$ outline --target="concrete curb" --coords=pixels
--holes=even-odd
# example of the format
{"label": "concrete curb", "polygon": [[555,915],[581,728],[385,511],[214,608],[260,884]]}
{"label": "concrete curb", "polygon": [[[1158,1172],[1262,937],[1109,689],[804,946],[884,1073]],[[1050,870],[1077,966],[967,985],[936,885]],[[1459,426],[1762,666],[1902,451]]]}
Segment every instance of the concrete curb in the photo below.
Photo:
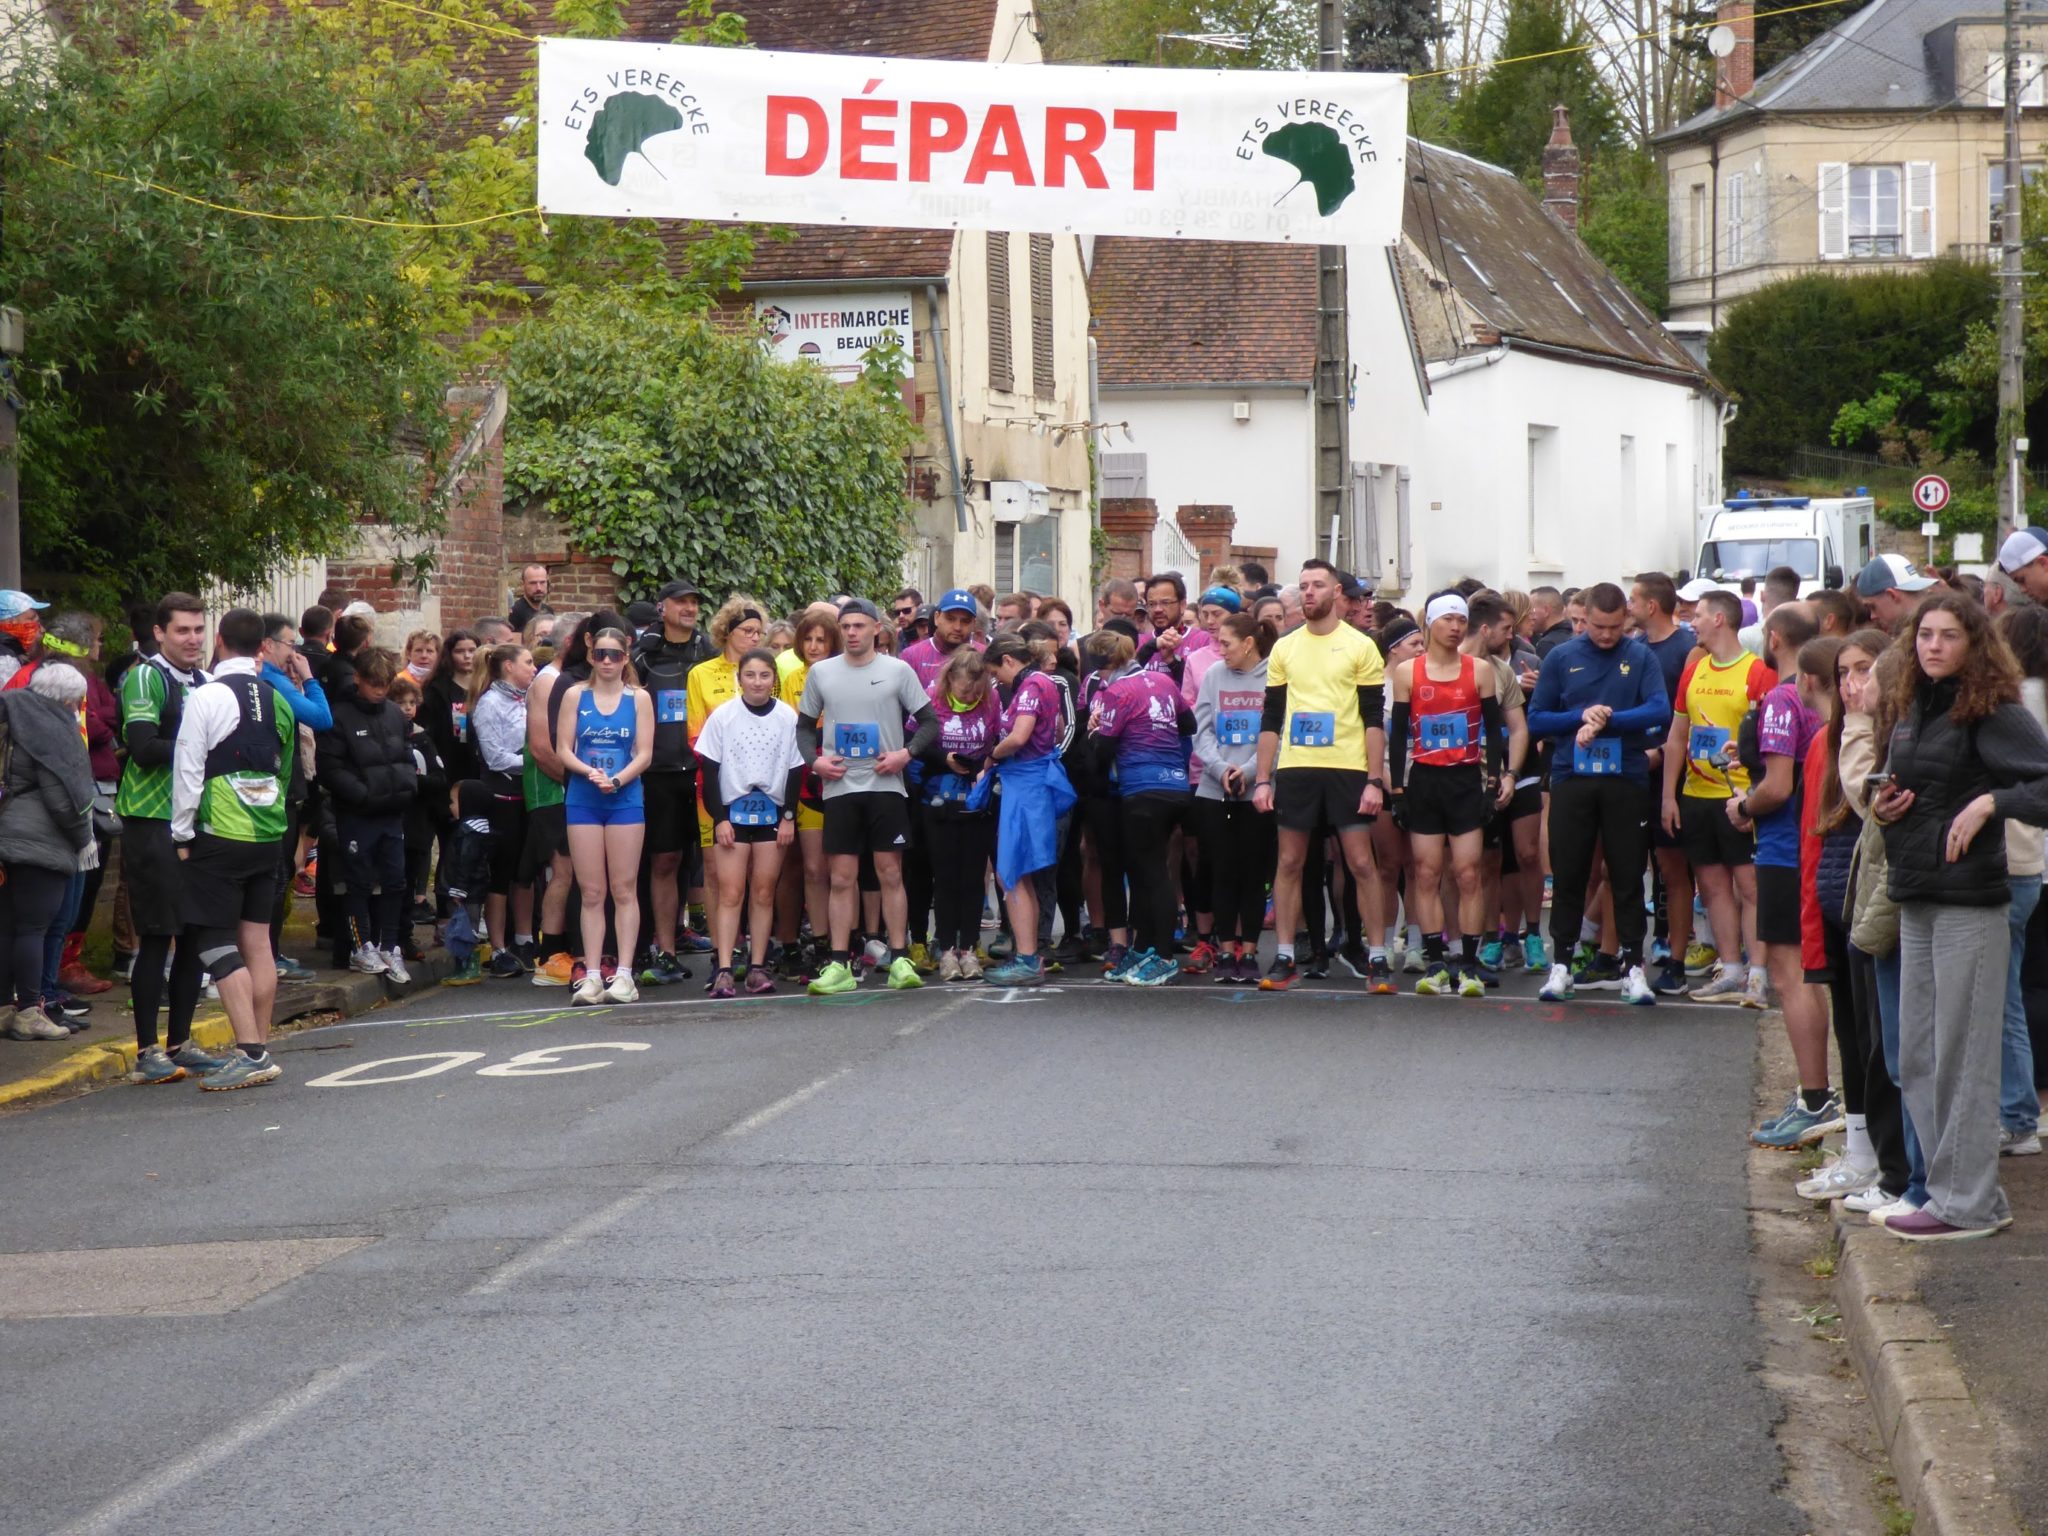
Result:
{"label": "concrete curb", "polygon": [[1995,1473],[1996,1431],[1973,1401],[1946,1333],[1922,1301],[1918,1281],[1920,1253],[1836,1205],[1834,1216],[1840,1248],[1834,1289],[1850,1352],[1869,1393],[1881,1438],[1889,1455],[1902,1504],[1914,1513],[1914,1536],[2021,1536],[2022,1526]]}
{"label": "concrete curb", "polygon": [[[292,1020],[320,1012],[353,1017],[434,986],[453,970],[453,962],[444,949],[435,949],[409,967],[413,981],[404,989],[395,988],[383,978],[347,972],[321,973],[315,980],[281,985],[273,1034],[287,1033]],[[82,1047],[39,1073],[0,1084],[0,1113],[72,1095],[104,1083],[124,1080],[134,1069],[138,1048],[132,1038]],[[218,1050],[233,1046],[233,1035],[225,1016],[213,1005],[195,1018],[191,1037],[204,1048]]]}

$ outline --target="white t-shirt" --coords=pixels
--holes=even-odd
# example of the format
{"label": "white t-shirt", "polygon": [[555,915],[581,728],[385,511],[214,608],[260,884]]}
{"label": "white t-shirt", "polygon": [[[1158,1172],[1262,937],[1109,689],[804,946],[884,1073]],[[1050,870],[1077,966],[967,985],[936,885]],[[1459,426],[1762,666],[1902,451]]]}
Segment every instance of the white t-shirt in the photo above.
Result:
{"label": "white t-shirt", "polygon": [[776,699],[766,713],[756,716],[738,696],[713,708],[695,746],[696,755],[719,763],[719,795],[726,805],[759,788],[781,807],[790,771],[803,765],[797,745],[798,713],[787,704]]}

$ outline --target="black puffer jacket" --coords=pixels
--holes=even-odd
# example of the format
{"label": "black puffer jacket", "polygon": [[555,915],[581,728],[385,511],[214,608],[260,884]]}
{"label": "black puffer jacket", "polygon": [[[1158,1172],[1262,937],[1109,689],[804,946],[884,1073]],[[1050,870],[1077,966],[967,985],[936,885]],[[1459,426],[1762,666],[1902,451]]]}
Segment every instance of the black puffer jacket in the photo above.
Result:
{"label": "black puffer jacket", "polygon": [[417,792],[418,775],[409,740],[410,725],[397,705],[387,700],[371,706],[358,693],[330,701],[336,727],[317,736],[318,776],[339,815],[378,816],[402,814],[409,809]]}
{"label": "black puffer jacket", "polygon": [[[1960,726],[1950,716],[1957,692],[1953,680],[1922,683],[1909,715],[1894,728],[1885,769],[1916,797],[1905,818],[1884,827],[1890,896],[1897,902],[1931,902],[1962,906],[2004,906],[2010,899],[2005,853],[2004,820],[2009,816],[2038,826],[2048,820],[2048,735],[2019,702],[2002,704],[1993,715]],[[1946,836],[1951,823],[1975,798],[1990,792],[1998,808],[1956,863],[1946,860]]]}

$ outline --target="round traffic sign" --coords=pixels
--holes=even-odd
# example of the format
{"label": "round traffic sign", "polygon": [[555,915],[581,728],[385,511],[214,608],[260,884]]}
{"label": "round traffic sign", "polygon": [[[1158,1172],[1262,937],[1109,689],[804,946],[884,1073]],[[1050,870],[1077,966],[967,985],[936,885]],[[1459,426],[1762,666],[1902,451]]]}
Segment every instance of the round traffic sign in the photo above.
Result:
{"label": "round traffic sign", "polygon": [[1929,474],[1916,479],[1912,489],[1912,495],[1918,509],[1925,513],[1939,512],[1948,504],[1951,494],[1949,484],[1943,477]]}

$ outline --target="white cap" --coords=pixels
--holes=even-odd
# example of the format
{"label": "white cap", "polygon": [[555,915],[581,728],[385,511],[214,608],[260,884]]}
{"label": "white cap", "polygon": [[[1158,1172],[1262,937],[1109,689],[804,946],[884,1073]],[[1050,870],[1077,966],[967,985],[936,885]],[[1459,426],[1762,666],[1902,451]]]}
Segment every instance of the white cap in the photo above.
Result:
{"label": "white cap", "polygon": [[1854,582],[1855,592],[1863,598],[1872,600],[1893,589],[1910,593],[1926,591],[1937,584],[1935,578],[1924,575],[1907,557],[1895,553],[1877,555],[1860,570]]}
{"label": "white cap", "polygon": [[374,607],[365,600],[358,599],[347,604],[341,611],[339,616],[346,617],[374,618],[376,614]]}
{"label": "white cap", "polygon": [[1718,590],[1715,583],[1705,578],[1696,578],[1677,588],[1677,597],[1682,601],[1695,603],[1710,592]]}
{"label": "white cap", "polygon": [[2048,530],[2030,528],[2015,531],[2003,542],[1998,555],[1998,566],[2008,574],[2014,574],[2044,555],[2048,555]]}

